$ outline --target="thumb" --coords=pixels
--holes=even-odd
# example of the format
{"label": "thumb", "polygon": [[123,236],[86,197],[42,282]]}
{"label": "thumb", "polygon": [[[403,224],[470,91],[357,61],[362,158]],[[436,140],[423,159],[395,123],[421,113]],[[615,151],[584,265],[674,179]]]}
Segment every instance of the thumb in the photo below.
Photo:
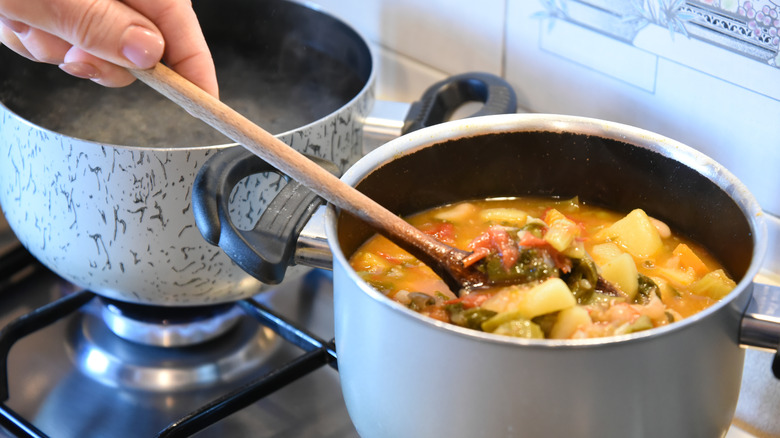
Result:
{"label": "thumb", "polygon": [[[123,57],[132,64],[131,66],[125,65],[123,66],[134,67],[142,69],[152,68],[156,63],[160,61],[163,55],[165,46],[163,38],[156,32],[139,25],[132,25],[123,31],[119,39],[119,50]],[[84,45],[85,51],[90,51],[89,46]],[[121,62],[117,61],[117,65],[123,65]]]}
{"label": "thumb", "polygon": [[[67,3],[80,5],[79,10],[73,6],[67,11],[62,11],[64,26],[61,30],[64,38],[72,44],[93,55],[121,66],[132,68],[151,68],[162,58],[165,47],[164,40],[160,31],[150,20],[122,2],[114,0],[94,0],[87,2],[80,0],[67,0]],[[82,5],[91,3],[91,7],[86,8]],[[55,1],[60,4],[61,0]]]}

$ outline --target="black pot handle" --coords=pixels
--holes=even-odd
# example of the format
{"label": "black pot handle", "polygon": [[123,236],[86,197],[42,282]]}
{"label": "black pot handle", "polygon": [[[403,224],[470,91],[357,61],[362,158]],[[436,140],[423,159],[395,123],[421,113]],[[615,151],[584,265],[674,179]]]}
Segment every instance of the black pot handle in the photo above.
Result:
{"label": "black pot handle", "polygon": [[[252,230],[240,230],[232,222],[229,216],[229,198],[234,186],[247,176],[265,172],[282,173],[268,163],[241,147],[234,147],[219,151],[204,164],[194,181],[192,199],[193,210],[196,224],[206,241],[221,248],[232,260],[248,273],[266,284],[276,284],[282,281],[287,267],[293,264],[299,234],[314,212],[324,201],[296,181],[290,181],[269,204]],[[501,78],[487,73],[468,73],[458,75],[432,85],[425,93],[421,100],[413,104],[409,112],[404,133],[444,121],[463,103],[474,101],[485,102],[483,108],[472,116],[515,112],[517,107],[516,95],[511,86]],[[335,175],[340,176],[339,168],[329,161],[314,157],[308,157]]]}
{"label": "black pot handle", "polygon": [[450,77],[434,84],[427,89],[420,100],[413,103],[408,113],[402,130],[402,134],[447,121],[455,110],[465,103],[475,101],[484,103],[483,108],[468,117],[474,117],[486,115],[513,113],[517,111],[517,99],[515,91],[510,84],[500,77],[492,74],[481,72],[471,72]]}
{"label": "black pot handle", "polygon": [[[282,281],[287,267],[292,264],[298,236],[316,209],[323,203],[322,199],[296,181],[290,180],[268,205],[252,230],[239,230],[229,218],[229,198],[233,189],[243,178],[258,173],[271,172],[284,175],[274,167],[242,147],[232,147],[218,152],[206,162],[197,175],[193,185],[192,204],[196,224],[206,241],[221,248],[233,261],[252,276],[267,284],[276,284]],[[340,171],[336,165],[319,157],[307,156],[336,176],[340,176]]]}

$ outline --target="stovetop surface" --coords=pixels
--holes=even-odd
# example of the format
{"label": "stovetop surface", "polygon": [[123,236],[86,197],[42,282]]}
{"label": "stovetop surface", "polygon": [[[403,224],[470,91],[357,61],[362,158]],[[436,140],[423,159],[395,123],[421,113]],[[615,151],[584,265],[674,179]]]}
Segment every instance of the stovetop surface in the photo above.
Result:
{"label": "stovetop surface", "polygon": [[[215,399],[251,380],[258,378],[302,354],[302,350],[281,339],[277,340],[265,363],[242,378],[230,383],[217,383],[213,387],[169,392],[132,388],[119,388],[99,382],[81,372],[74,364],[74,335],[85,320],[94,317],[91,302],[79,312],[22,339],[12,348],[9,358],[9,398],[7,405],[52,438],[117,437],[152,437],[175,421]],[[323,366],[266,397],[214,424],[193,436],[202,437],[358,437],[350,421],[341,395],[338,372],[329,366]],[[279,288],[261,292],[255,298],[285,317],[293,320],[320,338],[330,340],[333,336],[331,276],[327,272],[313,270],[306,274],[286,282]],[[0,326],[4,327],[12,320],[69,292],[74,288],[39,266],[34,275],[4,291],[0,297]],[[139,347],[117,337],[114,347],[125,350]],[[257,322],[249,317],[238,326],[251,329]],[[0,436],[12,436],[7,433],[0,429]],[[109,332],[101,336],[116,336]]]}

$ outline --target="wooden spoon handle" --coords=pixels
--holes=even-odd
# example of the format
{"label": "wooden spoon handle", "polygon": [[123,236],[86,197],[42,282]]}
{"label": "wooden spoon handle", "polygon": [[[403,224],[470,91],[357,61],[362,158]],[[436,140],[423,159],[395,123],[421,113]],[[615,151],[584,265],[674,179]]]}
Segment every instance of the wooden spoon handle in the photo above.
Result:
{"label": "wooden spoon handle", "polygon": [[186,110],[192,115],[202,120],[313,191],[331,203],[353,214],[436,270],[431,263],[441,265],[443,260],[462,257],[460,253],[454,254],[452,248],[423,233],[367,196],[345,183],[225,104],[204,91],[161,63],[148,70],[130,70],[133,75]]}

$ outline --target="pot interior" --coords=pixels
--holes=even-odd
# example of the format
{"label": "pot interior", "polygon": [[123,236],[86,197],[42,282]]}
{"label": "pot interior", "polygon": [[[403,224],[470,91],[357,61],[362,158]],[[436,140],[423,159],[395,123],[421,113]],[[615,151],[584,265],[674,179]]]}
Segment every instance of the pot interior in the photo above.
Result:
{"label": "pot interior", "polygon": [[[327,14],[295,2],[279,0],[200,0],[192,2],[215,60],[222,100],[270,132],[280,134],[317,121],[350,102],[368,83],[373,68],[371,55],[366,43],[351,27]],[[0,49],[0,101],[19,116],[47,129],[70,136],[109,144],[141,146],[202,146],[231,143],[227,138],[138,81],[128,87],[111,89],[64,74],[55,66],[32,62],[6,49]]]}
{"label": "pot interior", "polygon": [[[537,131],[533,132],[508,132],[464,137],[433,145],[393,159],[374,170],[357,184],[358,189],[394,212],[405,215],[457,201],[478,198],[528,196],[557,196],[563,198],[578,196],[584,202],[625,212],[638,208],[665,222],[674,230],[702,244],[712,252],[735,279],[743,278],[752,261],[754,241],[750,222],[738,203],[724,189],[695,169],[656,151],[621,141],[586,134]],[[341,247],[347,257],[374,232],[363,223],[343,212],[339,219],[338,236]]]}

